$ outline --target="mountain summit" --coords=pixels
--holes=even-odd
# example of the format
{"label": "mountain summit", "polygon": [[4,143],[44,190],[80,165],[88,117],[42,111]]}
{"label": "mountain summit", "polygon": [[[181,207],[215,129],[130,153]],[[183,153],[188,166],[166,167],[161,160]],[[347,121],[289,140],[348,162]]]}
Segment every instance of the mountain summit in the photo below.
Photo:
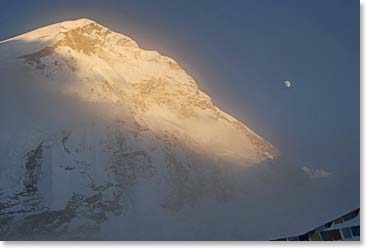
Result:
{"label": "mountain summit", "polygon": [[7,41],[3,45],[16,41],[22,41],[28,43],[44,44],[44,47],[24,54],[18,54],[17,58],[25,64],[30,66],[41,74],[70,91],[75,92],[88,101],[104,102],[127,105],[134,114],[134,118],[141,124],[156,133],[169,132],[180,138],[185,137],[203,148],[207,148],[214,154],[242,161],[247,164],[277,157],[277,150],[262,138],[257,135],[240,122],[217,108],[208,96],[200,90],[194,80],[172,59],[161,55],[155,51],[147,51],[139,48],[136,42],[126,36],[113,32],[91,20],[84,19],[69,21],[56,24],[30,32]]}
{"label": "mountain summit", "polygon": [[[274,207],[283,198],[278,193],[282,187],[290,188],[306,179],[304,173],[289,166],[280,165],[278,150],[243,124],[214,105],[209,96],[200,90],[194,79],[183,70],[177,62],[154,51],[143,50],[129,37],[112,31],[96,22],[86,19],[58,23],[0,42],[0,71],[3,79],[0,113],[4,120],[0,124],[0,151],[2,162],[0,166],[0,208],[1,234],[7,239],[166,239],[233,239],[237,237],[255,239],[261,237],[245,222],[256,217],[252,204],[256,202],[260,213],[270,205],[263,201],[274,199]],[[285,178],[291,178],[291,186],[283,182]]]}

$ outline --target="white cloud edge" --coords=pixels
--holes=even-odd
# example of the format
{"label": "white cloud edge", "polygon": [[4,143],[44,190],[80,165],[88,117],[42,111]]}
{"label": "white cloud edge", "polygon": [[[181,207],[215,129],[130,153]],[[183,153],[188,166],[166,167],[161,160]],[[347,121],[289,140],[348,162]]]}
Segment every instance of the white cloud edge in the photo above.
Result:
{"label": "white cloud edge", "polygon": [[312,178],[324,178],[328,177],[333,176],[333,173],[320,169],[315,169],[305,166],[303,166],[302,169],[306,175]]}

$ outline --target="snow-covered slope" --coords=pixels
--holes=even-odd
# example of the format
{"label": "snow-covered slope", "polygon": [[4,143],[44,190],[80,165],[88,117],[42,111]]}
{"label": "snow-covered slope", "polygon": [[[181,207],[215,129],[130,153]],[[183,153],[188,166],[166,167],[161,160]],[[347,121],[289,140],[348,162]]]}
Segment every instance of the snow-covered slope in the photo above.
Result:
{"label": "snow-covered slope", "polygon": [[[2,88],[0,103],[1,122],[0,127],[0,206],[1,236],[7,239],[236,239],[264,239],[282,236],[292,225],[286,224],[298,214],[290,203],[285,209],[281,200],[298,193],[284,193],[287,188],[297,189],[308,180],[305,173],[289,165],[279,157],[278,150],[239,121],[219,109],[188,74],[172,59],[161,55],[157,52],[143,50],[129,37],[114,32],[88,19],[58,23],[0,42],[0,68]],[[280,216],[285,210],[287,218],[277,218],[277,225],[285,225],[279,231],[269,227],[265,216]],[[263,233],[253,228],[255,221],[257,227],[267,231]]]}
{"label": "snow-covered slope", "polygon": [[[136,43],[128,37],[115,33],[92,21],[85,19],[64,22],[39,29],[3,42],[5,46],[15,44],[15,49],[9,49],[11,54],[49,79],[50,83],[54,83],[67,93],[73,93],[77,94],[86,101],[124,104],[128,106],[138,122],[142,125],[157,133],[163,133],[167,131],[176,134],[178,138],[185,137],[199,146],[207,148],[217,155],[251,163],[256,163],[269,158],[276,158],[277,150],[234,118],[226,114],[216,107],[208,96],[200,90],[194,80],[173,60],[154,51],[147,51],[140,49]],[[25,44],[18,49],[17,42],[21,42]]]}

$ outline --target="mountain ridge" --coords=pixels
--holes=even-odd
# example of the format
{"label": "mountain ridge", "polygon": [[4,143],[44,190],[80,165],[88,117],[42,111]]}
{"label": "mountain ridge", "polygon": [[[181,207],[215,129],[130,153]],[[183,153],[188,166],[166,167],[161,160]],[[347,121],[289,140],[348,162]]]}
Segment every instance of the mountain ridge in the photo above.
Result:
{"label": "mountain ridge", "polygon": [[[310,190],[308,175],[281,156],[278,150],[235,118],[219,109],[190,76],[172,59],[156,52],[143,50],[133,40],[83,18],[77,25],[74,21],[51,25],[0,43],[0,71],[3,76],[2,96],[0,100],[0,114],[5,119],[0,124],[0,154],[2,161],[0,168],[0,207],[1,237],[8,239],[53,240],[107,240],[163,240],[268,239],[282,235],[295,225],[285,225],[300,213],[292,207],[296,203],[282,204],[287,199]],[[264,216],[279,215],[289,210],[285,219],[276,219],[281,230],[272,230]],[[266,234],[255,231],[252,222],[259,227],[268,230]],[[61,32],[63,24],[69,30]],[[310,215],[309,222],[316,218]],[[284,194],[289,188],[293,190]]]}
{"label": "mountain ridge", "polygon": [[[225,113],[215,106],[209,96],[200,90],[193,78],[186,74],[175,61],[154,51],[141,50],[135,42],[125,36],[115,33],[91,20],[86,19],[64,22],[49,26],[53,31],[56,27],[61,30],[51,38],[53,44],[32,53],[17,57],[27,64],[52,77],[58,74],[57,70],[62,66],[68,67],[69,72],[62,71],[61,73],[78,74],[85,78],[93,66],[104,72],[94,72],[99,81],[92,87],[87,87],[86,91],[94,91],[82,97],[102,101],[109,100],[115,102],[128,98],[132,111],[142,113],[152,106],[160,105],[159,110],[173,106],[174,110],[169,113],[178,114],[182,117],[188,117],[198,114],[197,109],[210,110],[206,117],[224,120],[229,123],[235,128],[245,133],[254,145],[260,144],[256,149],[267,158],[275,158],[278,153],[277,149],[233,117]],[[44,36],[44,30],[50,30],[46,27],[24,34],[21,38]],[[95,58],[95,65],[89,66],[82,72],[78,72],[78,64],[83,58],[85,64],[91,64],[91,57]],[[129,62],[110,66],[111,61],[126,59]],[[57,57],[53,63],[42,62],[52,56]],[[67,31],[63,32],[64,26],[68,26]],[[120,56],[114,57],[116,51]]]}

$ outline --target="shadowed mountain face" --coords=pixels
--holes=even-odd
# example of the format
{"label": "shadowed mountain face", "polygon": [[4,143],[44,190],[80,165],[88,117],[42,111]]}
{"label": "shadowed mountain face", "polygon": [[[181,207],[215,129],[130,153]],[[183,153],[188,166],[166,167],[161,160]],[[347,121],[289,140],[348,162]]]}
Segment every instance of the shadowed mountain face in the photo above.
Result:
{"label": "shadowed mountain face", "polygon": [[[318,217],[312,210],[321,204],[318,197],[311,200],[309,192],[315,187],[303,171],[296,169],[279,155],[278,150],[239,121],[220,110],[175,61],[156,52],[143,50],[130,38],[112,31],[88,19],[57,23],[5,41],[0,43],[0,71],[3,79],[0,113],[4,120],[0,125],[1,186],[0,191],[0,235],[3,239],[28,240],[103,239],[122,240],[245,240],[276,238],[301,227],[293,221],[299,219],[300,209],[304,209],[304,215],[309,217],[302,226],[314,226]],[[311,203],[311,209],[305,210],[306,202]]]}

